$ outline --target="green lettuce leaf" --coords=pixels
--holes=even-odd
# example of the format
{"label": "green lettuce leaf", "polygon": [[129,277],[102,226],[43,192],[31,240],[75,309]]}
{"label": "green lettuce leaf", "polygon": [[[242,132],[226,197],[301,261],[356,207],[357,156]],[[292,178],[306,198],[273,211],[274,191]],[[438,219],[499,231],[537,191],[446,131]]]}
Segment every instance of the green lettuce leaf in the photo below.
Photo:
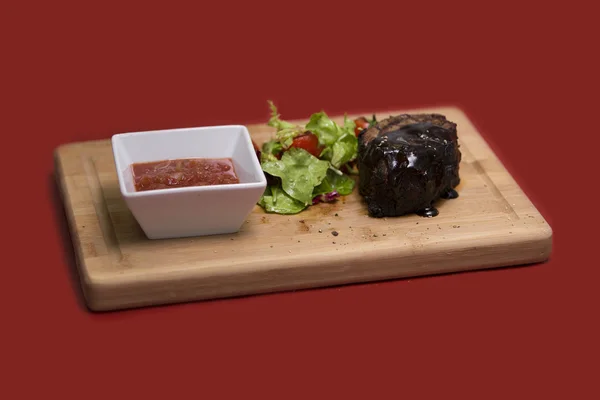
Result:
{"label": "green lettuce leaf", "polygon": [[356,126],[355,122],[351,119],[348,118],[347,114],[345,114],[344,119],[344,125],[342,129],[343,133],[345,133],[354,134],[354,133]]}
{"label": "green lettuce leaf", "polygon": [[308,123],[306,124],[305,128],[313,133],[318,137],[320,145],[327,147],[333,145],[340,135],[340,128],[334,121],[330,119],[324,111],[312,114]]}
{"label": "green lettuce leaf", "polygon": [[333,167],[338,169],[344,164],[355,159],[357,155],[358,145],[358,141],[354,133],[355,125],[354,121],[345,116],[344,121],[344,125],[341,127],[328,117],[324,111],[312,115],[309,122],[305,128],[313,133],[318,137],[320,145],[324,146],[319,158],[330,161]]}
{"label": "green lettuce leaf", "polygon": [[332,146],[332,152],[331,163],[334,167],[339,169],[342,165],[346,163],[355,159],[357,155],[358,145],[358,140],[354,133],[346,133],[338,139]]}
{"label": "green lettuce leaf", "polygon": [[358,140],[354,132],[356,125],[353,120],[349,119],[345,114],[344,120],[344,124],[340,131],[341,134],[333,145],[330,161],[333,166],[338,169],[345,164],[356,159],[358,148]]}
{"label": "green lettuce leaf", "polygon": [[258,204],[268,212],[282,214],[295,214],[300,212],[306,208],[306,205],[292,198],[280,187],[276,186],[266,188]]}
{"label": "green lettuce leaf", "polygon": [[340,175],[329,169],[327,173],[325,178],[320,185],[315,188],[313,192],[313,197],[323,194],[330,193],[336,190],[340,195],[345,196],[350,194],[354,188],[356,182],[352,178],[347,175]]}
{"label": "green lettuce leaf", "polygon": [[269,161],[278,161],[276,155],[280,153],[283,147],[281,143],[277,140],[270,140],[272,141],[265,142],[262,147],[261,152],[261,163]]}
{"label": "green lettuce leaf", "polygon": [[262,170],[273,176],[281,178],[282,184],[282,188],[289,196],[305,205],[312,204],[312,195],[314,188],[322,182],[326,175],[329,168],[329,162],[318,159],[303,149],[295,148],[291,148],[282,155],[281,160],[273,161],[269,161],[262,164]]}

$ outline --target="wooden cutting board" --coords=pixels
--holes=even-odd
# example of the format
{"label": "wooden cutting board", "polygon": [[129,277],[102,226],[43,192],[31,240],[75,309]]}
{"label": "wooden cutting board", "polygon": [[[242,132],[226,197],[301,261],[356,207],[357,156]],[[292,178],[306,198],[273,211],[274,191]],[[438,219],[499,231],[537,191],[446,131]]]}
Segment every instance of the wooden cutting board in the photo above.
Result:
{"label": "wooden cutting board", "polygon": [[[145,237],[120,195],[110,140],[66,144],[55,150],[56,169],[74,245],[84,296],[90,309],[100,311],[353,283],[534,263],[546,260],[551,252],[552,230],[493,153],[464,113],[454,107],[377,113],[378,120],[404,112],[439,112],[457,124],[463,158],[460,167],[459,199],[438,202],[439,217],[423,218],[415,215],[393,218],[377,219],[369,217],[357,189],[349,196],[333,204],[320,204],[293,216],[267,214],[257,205],[239,233],[229,235],[165,240],[150,240]],[[274,135],[274,129],[265,125],[249,125],[248,129],[256,142],[260,144]],[[342,116],[333,119],[341,124]]]}

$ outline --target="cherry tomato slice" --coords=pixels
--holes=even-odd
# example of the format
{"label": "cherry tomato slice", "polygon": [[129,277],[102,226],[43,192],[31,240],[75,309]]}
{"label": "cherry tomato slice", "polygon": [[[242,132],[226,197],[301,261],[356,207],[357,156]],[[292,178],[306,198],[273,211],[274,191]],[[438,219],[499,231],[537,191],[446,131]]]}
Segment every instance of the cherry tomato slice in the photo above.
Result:
{"label": "cherry tomato slice", "polygon": [[318,158],[322,150],[319,144],[317,136],[312,133],[305,133],[295,138],[294,137],[291,147],[301,148],[305,150],[314,156]]}
{"label": "cherry tomato slice", "polygon": [[368,128],[369,127],[369,123],[365,117],[360,117],[354,120],[355,125],[356,124],[355,130],[355,134],[357,137],[359,133],[363,130]]}

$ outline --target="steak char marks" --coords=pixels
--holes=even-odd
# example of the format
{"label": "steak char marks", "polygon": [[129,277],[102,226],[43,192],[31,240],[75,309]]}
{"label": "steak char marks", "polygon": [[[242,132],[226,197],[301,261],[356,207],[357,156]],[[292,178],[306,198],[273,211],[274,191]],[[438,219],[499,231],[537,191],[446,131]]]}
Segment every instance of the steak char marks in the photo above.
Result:
{"label": "steak char marks", "polygon": [[359,135],[358,161],[359,175],[359,192],[367,203],[369,215],[373,217],[391,217],[414,213],[431,218],[439,214],[433,204],[438,198],[456,198],[459,194],[453,189],[460,183],[459,166],[461,158],[458,142],[456,124],[439,114],[403,114],[385,119],[363,131]]}

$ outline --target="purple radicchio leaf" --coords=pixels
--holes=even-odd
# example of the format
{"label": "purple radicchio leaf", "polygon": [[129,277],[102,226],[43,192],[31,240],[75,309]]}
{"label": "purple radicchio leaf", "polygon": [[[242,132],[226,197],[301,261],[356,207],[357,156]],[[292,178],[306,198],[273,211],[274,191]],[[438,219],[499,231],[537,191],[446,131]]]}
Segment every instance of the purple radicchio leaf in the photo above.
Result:
{"label": "purple radicchio leaf", "polygon": [[336,200],[340,195],[337,191],[333,191],[328,193],[320,195],[319,195],[313,198],[312,203],[314,205],[318,204],[320,202],[332,202]]}

